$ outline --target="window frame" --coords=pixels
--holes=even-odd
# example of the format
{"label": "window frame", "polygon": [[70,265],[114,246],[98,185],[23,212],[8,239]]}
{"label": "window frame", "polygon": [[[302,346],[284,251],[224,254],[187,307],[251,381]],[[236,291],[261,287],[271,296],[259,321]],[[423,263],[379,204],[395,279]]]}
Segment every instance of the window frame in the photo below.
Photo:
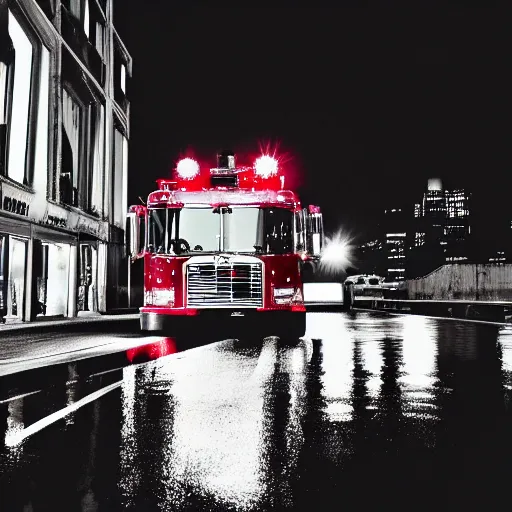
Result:
{"label": "window frame", "polygon": [[39,102],[40,87],[41,81],[41,60],[43,41],[33,25],[22,8],[14,2],[6,2],[7,14],[11,13],[16,19],[32,46],[32,57],[29,100],[27,125],[26,148],[23,183],[9,177],[9,157],[11,130],[13,99],[10,93],[13,89],[16,71],[16,55],[14,61],[13,71],[10,72],[9,107],[9,116],[7,128],[6,143],[6,158],[5,169],[1,176],[9,182],[33,192],[35,157]]}

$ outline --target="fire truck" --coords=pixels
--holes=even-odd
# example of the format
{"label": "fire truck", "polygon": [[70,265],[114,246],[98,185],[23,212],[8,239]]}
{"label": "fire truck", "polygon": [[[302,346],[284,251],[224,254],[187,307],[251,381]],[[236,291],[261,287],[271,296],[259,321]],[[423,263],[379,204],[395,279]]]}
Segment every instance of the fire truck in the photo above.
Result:
{"label": "fire truck", "polygon": [[310,281],[320,258],[324,239],[322,214],[318,206],[303,208],[297,194],[285,188],[285,179],[277,158],[263,154],[251,166],[237,166],[233,151],[222,151],[217,157],[217,167],[204,170],[195,159],[184,158],[178,162],[172,179],[158,179],[158,190],[149,194],[146,205],[130,206],[127,219],[127,242],[132,261],[144,259],[144,303],[140,310],[140,322],[142,331],[164,331],[172,335],[185,332],[194,327],[218,326],[256,330],[263,335],[290,339],[304,337],[306,326],[306,310],[303,281]]}

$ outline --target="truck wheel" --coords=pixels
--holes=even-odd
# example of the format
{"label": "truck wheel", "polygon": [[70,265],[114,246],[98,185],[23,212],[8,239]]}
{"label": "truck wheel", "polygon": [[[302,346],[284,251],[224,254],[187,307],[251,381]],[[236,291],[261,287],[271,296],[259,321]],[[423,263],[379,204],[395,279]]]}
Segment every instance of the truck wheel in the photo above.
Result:
{"label": "truck wheel", "polygon": [[306,313],[293,313],[291,318],[280,328],[280,333],[279,337],[281,342],[288,343],[295,343],[301,338],[305,336],[306,330]]}
{"label": "truck wheel", "polygon": [[353,309],[354,301],[354,289],[352,284],[349,284],[344,286],[343,291],[343,301],[342,310],[344,311],[348,311]]}

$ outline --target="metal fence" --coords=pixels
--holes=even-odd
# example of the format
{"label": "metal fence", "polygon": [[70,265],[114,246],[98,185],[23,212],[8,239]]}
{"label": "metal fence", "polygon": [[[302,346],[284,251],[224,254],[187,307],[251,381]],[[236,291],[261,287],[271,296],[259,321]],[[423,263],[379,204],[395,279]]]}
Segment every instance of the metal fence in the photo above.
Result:
{"label": "metal fence", "polygon": [[442,266],[430,274],[424,277],[406,281],[407,299],[420,300],[474,300],[497,301],[512,300],[512,264],[451,264]]}

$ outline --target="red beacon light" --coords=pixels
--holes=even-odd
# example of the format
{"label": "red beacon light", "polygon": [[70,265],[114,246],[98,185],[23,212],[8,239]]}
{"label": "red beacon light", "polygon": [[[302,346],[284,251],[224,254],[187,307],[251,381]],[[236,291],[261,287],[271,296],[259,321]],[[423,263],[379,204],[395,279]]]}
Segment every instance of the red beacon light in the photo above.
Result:
{"label": "red beacon light", "polygon": [[178,162],[176,169],[177,176],[182,180],[190,180],[195,178],[199,175],[200,169],[198,162],[197,162],[191,158],[184,158]]}
{"label": "red beacon light", "polygon": [[277,175],[278,171],[278,161],[274,158],[268,155],[262,155],[261,157],[257,158],[254,164],[254,170],[256,175],[265,178],[269,178]]}
{"label": "red beacon light", "polygon": [[284,176],[279,174],[279,166],[278,159],[267,154],[264,154],[256,159],[252,168],[254,179],[254,188],[262,190],[264,189],[279,190],[284,189]]}

